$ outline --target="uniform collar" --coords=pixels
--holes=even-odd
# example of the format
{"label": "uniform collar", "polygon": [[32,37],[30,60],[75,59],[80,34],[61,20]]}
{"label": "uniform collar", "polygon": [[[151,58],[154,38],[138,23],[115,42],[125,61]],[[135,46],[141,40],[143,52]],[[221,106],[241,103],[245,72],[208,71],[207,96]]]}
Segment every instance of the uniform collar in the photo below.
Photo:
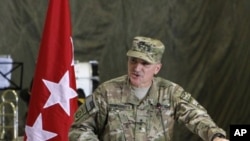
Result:
{"label": "uniform collar", "polygon": [[[124,84],[123,86],[122,103],[130,103],[134,105],[139,105],[141,101],[141,100],[139,100],[131,90],[130,85],[129,79],[127,76],[127,79]],[[141,99],[143,100],[147,100],[150,104],[155,105],[158,103],[158,98],[159,92],[158,88],[159,90],[157,79],[154,78],[152,83],[151,87],[150,87],[148,92],[144,99]]]}

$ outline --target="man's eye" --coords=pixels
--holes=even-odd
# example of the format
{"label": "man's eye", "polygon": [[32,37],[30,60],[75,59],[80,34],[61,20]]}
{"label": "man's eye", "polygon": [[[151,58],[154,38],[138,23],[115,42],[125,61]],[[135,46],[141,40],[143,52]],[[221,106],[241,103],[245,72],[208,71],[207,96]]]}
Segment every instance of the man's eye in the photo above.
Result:
{"label": "man's eye", "polygon": [[136,63],[137,62],[136,59],[132,58],[130,60],[132,63]]}
{"label": "man's eye", "polygon": [[147,62],[142,62],[142,63],[144,66],[149,65],[151,64]]}

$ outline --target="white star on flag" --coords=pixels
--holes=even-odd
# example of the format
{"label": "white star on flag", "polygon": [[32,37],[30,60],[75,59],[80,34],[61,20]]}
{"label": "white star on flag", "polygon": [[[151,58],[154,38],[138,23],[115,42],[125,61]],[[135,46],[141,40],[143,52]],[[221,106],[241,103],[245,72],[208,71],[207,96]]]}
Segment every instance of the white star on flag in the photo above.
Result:
{"label": "white star on flag", "polygon": [[69,73],[67,70],[66,72],[59,82],[60,83],[56,83],[51,81],[45,80],[43,78],[43,81],[46,86],[50,92],[50,95],[48,99],[43,108],[45,108],[49,107],[58,103],[69,116],[70,116],[70,99],[78,96],[75,90],[71,88],[69,84],[70,84]]}
{"label": "white star on flag", "polygon": [[27,125],[25,126],[25,130],[27,137],[27,141],[45,141],[54,137],[58,135],[55,133],[44,130],[43,131],[42,124],[42,116],[40,113],[39,115],[32,127]]}

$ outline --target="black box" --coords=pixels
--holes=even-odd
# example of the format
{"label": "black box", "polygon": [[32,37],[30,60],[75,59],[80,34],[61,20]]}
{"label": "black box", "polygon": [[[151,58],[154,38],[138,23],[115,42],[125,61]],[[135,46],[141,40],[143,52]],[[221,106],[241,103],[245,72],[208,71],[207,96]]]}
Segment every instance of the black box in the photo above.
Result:
{"label": "black box", "polygon": [[235,124],[234,125],[230,125],[230,141],[249,141],[250,139],[249,140],[250,136],[250,124],[238,124],[240,125]]}

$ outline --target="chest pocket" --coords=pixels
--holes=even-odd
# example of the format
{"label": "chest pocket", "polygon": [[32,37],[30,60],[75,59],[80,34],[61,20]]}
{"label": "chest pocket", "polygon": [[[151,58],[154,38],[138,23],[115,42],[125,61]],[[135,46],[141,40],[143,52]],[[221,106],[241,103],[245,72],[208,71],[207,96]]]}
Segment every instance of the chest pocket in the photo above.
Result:
{"label": "chest pocket", "polygon": [[133,126],[132,122],[133,123],[135,122],[133,116],[134,115],[132,105],[122,104],[109,104],[108,122],[107,127],[109,131],[110,135],[109,135],[112,140],[121,140],[119,141],[127,140],[128,137],[133,138],[133,135],[128,133],[130,133],[128,126],[129,127]]}
{"label": "chest pocket", "polygon": [[159,91],[158,92],[158,103],[156,106],[157,111],[156,118],[160,119],[160,124],[159,126],[155,126],[155,128],[159,127],[161,127],[157,129],[161,130],[158,132],[162,132],[165,141],[166,140],[170,140],[173,133],[173,131],[172,130],[175,122],[174,119],[174,111],[173,106],[171,102],[171,92],[170,88],[160,87]]}
{"label": "chest pocket", "polygon": [[158,103],[160,103],[159,107],[164,117],[165,116],[171,116],[172,113],[173,115],[173,110],[171,108],[171,93],[169,88],[161,87],[160,88],[158,94]]}

